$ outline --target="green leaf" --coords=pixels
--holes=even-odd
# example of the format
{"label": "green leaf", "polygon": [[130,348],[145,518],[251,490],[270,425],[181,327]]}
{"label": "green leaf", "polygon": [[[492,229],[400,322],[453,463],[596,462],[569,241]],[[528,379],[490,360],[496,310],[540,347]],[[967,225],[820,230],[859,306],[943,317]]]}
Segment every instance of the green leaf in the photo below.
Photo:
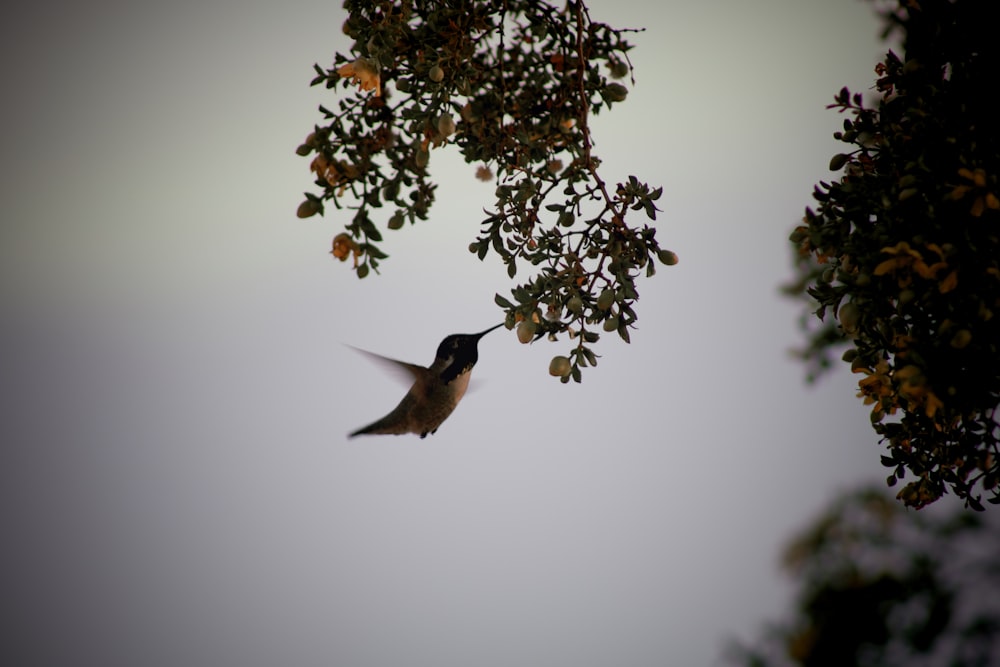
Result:
{"label": "green leaf", "polygon": [[838,171],[843,168],[846,163],[850,160],[850,156],[846,154],[841,153],[833,156],[830,161],[829,166],[829,171]]}
{"label": "green leaf", "polygon": [[361,229],[370,240],[378,242],[382,240],[381,234],[370,218],[364,217],[360,222]]}
{"label": "green leaf", "polygon": [[513,309],[514,305],[498,293],[495,296],[495,303],[502,308],[507,309]]}

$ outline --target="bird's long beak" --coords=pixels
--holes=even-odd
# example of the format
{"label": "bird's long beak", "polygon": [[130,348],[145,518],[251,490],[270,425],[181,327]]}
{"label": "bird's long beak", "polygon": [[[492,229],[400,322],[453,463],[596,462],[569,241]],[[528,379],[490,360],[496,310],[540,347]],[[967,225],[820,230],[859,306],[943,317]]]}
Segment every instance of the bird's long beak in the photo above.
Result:
{"label": "bird's long beak", "polygon": [[484,331],[475,335],[478,339],[490,332],[504,325],[504,323],[502,322],[492,327],[491,327]]}

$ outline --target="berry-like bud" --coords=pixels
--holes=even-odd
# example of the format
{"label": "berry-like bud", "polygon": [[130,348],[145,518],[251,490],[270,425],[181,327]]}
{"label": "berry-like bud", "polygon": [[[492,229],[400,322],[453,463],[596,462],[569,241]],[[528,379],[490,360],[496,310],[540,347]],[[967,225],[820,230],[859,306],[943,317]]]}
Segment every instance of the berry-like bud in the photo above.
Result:
{"label": "berry-like bud", "polygon": [[519,341],[524,344],[529,343],[534,337],[537,327],[536,323],[528,318],[520,322],[517,327],[517,336]]}
{"label": "berry-like bud", "polygon": [[612,289],[608,288],[603,290],[599,296],[596,304],[598,309],[603,311],[609,309],[614,302],[615,298],[615,293]]}
{"label": "berry-like bud", "polygon": [[628,92],[626,87],[617,83],[610,83],[603,88],[602,93],[603,97],[609,102],[620,102],[626,99]]}
{"label": "berry-like bud", "polygon": [[557,377],[564,377],[571,372],[571,364],[569,358],[559,355],[561,356],[554,356],[550,362],[549,369],[550,375]]}
{"label": "berry-like bud", "polygon": [[658,258],[661,263],[668,266],[672,266],[678,264],[678,256],[673,252],[669,250],[662,249],[658,251]]}
{"label": "berry-like bud", "polygon": [[319,202],[313,199],[305,199],[299,206],[296,214],[298,218],[307,218],[313,216],[321,210],[321,206]]}
{"label": "berry-like bud", "polygon": [[456,125],[454,120],[451,115],[445,114],[438,118],[437,125],[438,132],[445,137],[452,135],[456,129]]}

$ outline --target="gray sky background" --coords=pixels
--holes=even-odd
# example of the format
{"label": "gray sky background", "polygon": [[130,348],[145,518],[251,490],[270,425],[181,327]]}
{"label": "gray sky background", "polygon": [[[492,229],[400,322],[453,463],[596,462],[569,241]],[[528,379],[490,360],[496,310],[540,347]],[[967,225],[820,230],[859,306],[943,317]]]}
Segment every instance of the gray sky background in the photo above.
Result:
{"label": "gray sky background", "polygon": [[885,475],[853,378],[843,369],[813,388],[787,350],[798,343],[797,308],[777,292],[791,274],[787,236],[826,170],[840,118],[824,108],[841,85],[867,90],[881,47],[870,5],[852,0],[785,0],[657,3],[592,1],[592,18],[620,27],[646,27],[633,41],[637,84],[626,103],[595,122],[596,150],[611,181],[633,175],[665,188],[657,238],[681,260],[640,285],[639,325],[630,347],[608,338],[582,385],[563,385],[547,375],[548,359],[569,343],[523,345],[502,329],[480,343],[479,385],[435,436],[346,440],[345,433],[388,412],[406,390],[342,343],[425,364],[445,334],[480,331],[500,320],[492,294],[510,289],[502,264],[466,252],[493,191],[453,154],[434,150],[430,165],[441,185],[429,223],[388,234],[383,275],[360,281],[327,254],[338,218],[296,220],[294,210],[311,183],[307,160],[293,153],[334,95],[308,86],[313,67],[347,48],[336,1],[27,3],[5,12],[0,50],[3,85],[0,275],[4,369],[0,505],[4,538],[3,603],[9,615],[0,649],[25,665],[458,667],[713,665],[729,637],[748,637],[787,605],[791,588],[776,567],[780,546],[837,492]]}

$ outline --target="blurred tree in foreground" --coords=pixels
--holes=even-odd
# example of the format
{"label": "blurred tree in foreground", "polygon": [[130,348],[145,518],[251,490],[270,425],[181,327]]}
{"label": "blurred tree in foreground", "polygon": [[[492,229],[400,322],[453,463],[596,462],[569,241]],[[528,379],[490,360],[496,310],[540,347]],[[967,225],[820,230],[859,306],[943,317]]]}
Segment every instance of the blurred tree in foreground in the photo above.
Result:
{"label": "blurred tree in foreground", "polygon": [[1000,663],[1000,568],[996,565],[1000,547],[1000,531],[995,520],[987,524],[985,516],[960,510],[952,513],[912,513],[872,488],[843,497],[788,546],[783,563],[799,583],[794,620],[771,627],[754,646],[738,645],[731,650],[730,661],[749,667],[774,667],[794,665],[805,667],[989,667]]}
{"label": "blurred tree in foreground", "polygon": [[[321,194],[308,193],[297,211],[300,218],[324,213],[328,204],[353,211],[342,232],[334,237],[332,254],[343,261],[351,257],[358,276],[364,278],[387,257],[379,248],[383,227],[393,231],[427,218],[436,193],[427,171],[433,150],[453,142],[468,163],[478,163],[477,177],[496,182],[495,200],[470,248],[481,260],[492,251],[500,256],[513,279],[521,265],[535,266],[536,275],[511,290],[512,298],[494,297],[523,343],[565,332],[576,341],[568,355],[554,358],[549,371],[563,380],[581,380],[580,368],[597,363],[589,346],[600,338],[599,327],[628,341],[637,297],[636,277],[655,273],[653,258],[668,266],[677,262],[675,253],[659,248],[654,227],[629,223],[636,211],[653,221],[661,191],[631,176],[611,186],[600,174],[588,119],[626,98],[628,89],[618,81],[631,74],[626,32],[592,21],[582,1],[569,0],[561,10],[536,0],[370,2],[347,0],[344,32],[354,40],[349,55],[335,54],[333,68],[315,67],[314,85],[361,89],[342,98],[335,109],[319,107],[324,117],[296,152],[313,157],[311,167]],[[385,208],[384,220],[376,221],[376,211]]]}
{"label": "blurred tree in foreground", "polygon": [[811,328],[806,355],[813,376],[828,366],[831,349],[849,345],[842,358],[860,375],[859,394],[872,407],[871,422],[887,448],[883,464],[894,469],[887,481],[892,486],[909,472],[913,477],[896,496],[906,505],[920,508],[940,498],[949,487],[970,506],[981,511],[982,490],[990,503],[1000,503],[1000,458],[997,408],[1000,401],[1000,148],[1000,96],[995,92],[1000,46],[995,30],[994,3],[971,0],[900,0],[884,12],[886,31],[901,30],[903,57],[890,51],[876,68],[878,100],[868,107],[861,96],[843,88],[832,105],[846,116],[842,131],[833,135],[848,147],[830,161],[830,169],[841,174],[833,183],[820,182],[813,195],[818,204],[790,236],[798,251],[798,280],[789,290],[806,297],[822,324]]}

